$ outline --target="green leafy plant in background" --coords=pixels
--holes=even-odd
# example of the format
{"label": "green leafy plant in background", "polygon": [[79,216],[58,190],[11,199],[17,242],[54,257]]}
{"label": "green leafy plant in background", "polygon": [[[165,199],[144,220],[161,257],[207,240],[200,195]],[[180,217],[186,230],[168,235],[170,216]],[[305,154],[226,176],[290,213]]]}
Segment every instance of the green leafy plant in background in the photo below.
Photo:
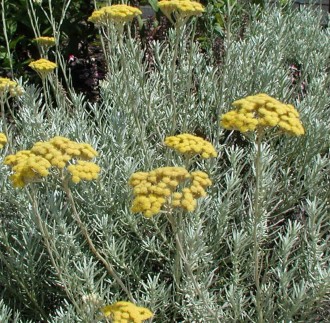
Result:
{"label": "green leafy plant in background", "polygon": [[[45,172],[29,161],[24,169],[32,171],[22,189],[14,188],[9,178],[23,168],[6,167],[5,145],[1,155],[0,280],[0,317],[2,321],[33,322],[42,320],[50,322],[103,321],[136,313],[155,322],[282,322],[313,322],[328,319],[330,283],[328,239],[329,219],[329,141],[330,129],[326,115],[330,103],[327,91],[329,84],[328,68],[329,29],[320,27],[320,17],[308,11],[299,12],[286,8],[285,12],[265,4],[265,9],[251,8],[248,14],[259,23],[247,25],[243,39],[229,37],[222,68],[213,64],[210,51],[202,51],[200,45],[193,40],[194,18],[182,27],[180,39],[175,29],[170,29],[167,41],[153,41],[151,63],[145,60],[141,42],[130,35],[129,21],[122,30],[111,27],[103,34],[109,72],[100,85],[100,100],[92,103],[71,89],[65,93],[55,86],[59,81],[56,69],[46,77],[50,88],[41,89],[30,81],[24,85],[24,93],[16,98],[18,107],[13,110],[7,133],[13,154],[21,150],[36,151],[54,165],[47,170],[55,176],[42,176]],[[85,142],[98,151],[97,164],[100,169],[98,178],[86,172],[76,178],[73,166],[79,167],[77,151],[72,147],[62,162],[39,149],[58,136],[80,145]],[[252,101],[252,116],[265,120],[276,129],[261,130],[249,114],[227,119],[232,102],[235,108],[258,93],[268,93],[266,102]],[[300,129],[290,114],[283,124],[277,119],[291,103],[299,113],[303,129],[299,137],[278,136],[278,131],[292,127]],[[167,167],[180,168],[184,166],[189,176],[183,181],[156,176],[156,182],[138,187],[136,180],[155,181],[154,171]],[[307,82],[305,93],[299,95],[290,77],[288,64],[297,61]],[[133,201],[149,186],[159,199]],[[276,102],[274,109],[267,104]],[[149,217],[149,206],[154,214]]]}
{"label": "green leafy plant in background", "polygon": [[[23,75],[27,65],[32,57],[36,59],[39,58],[37,47],[32,41],[35,38],[41,36],[55,36],[53,33],[56,21],[61,27],[61,36],[57,39],[62,55],[67,58],[71,54],[77,55],[81,52],[85,51],[85,56],[87,49],[87,42],[95,36],[92,28],[86,22],[87,17],[93,9],[93,1],[73,1],[61,0],[56,2],[49,0],[38,1],[28,0],[21,0],[15,1],[1,0],[1,31],[0,42],[1,40],[0,55],[1,69],[5,72],[11,72],[11,76],[16,76]],[[37,18],[37,25],[35,21],[31,25],[31,19]],[[49,18],[53,19],[53,24],[50,26]],[[36,26],[41,34],[36,35]],[[11,51],[9,56],[7,46]],[[44,13],[49,14],[48,18],[47,17]],[[65,9],[68,4],[70,5]]]}

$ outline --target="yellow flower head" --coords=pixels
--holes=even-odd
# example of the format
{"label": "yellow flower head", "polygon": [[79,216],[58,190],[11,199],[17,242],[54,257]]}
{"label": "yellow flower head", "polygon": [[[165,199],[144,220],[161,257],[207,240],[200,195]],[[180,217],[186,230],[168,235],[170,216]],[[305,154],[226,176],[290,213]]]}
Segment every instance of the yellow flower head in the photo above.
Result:
{"label": "yellow flower head", "polygon": [[20,151],[14,155],[9,155],[4,159],[4,164],[12,167],[13,174],[10,177],[14,187],[23,187],[27,184],[34,181],[39,180],[40,178],[48,176],[51,165],[46,159],[40,156],[34,155],[29,149],[24,151]]}
{"label": "yellow flower head", "polygon": [[23,91],[23,88],[16,83],[16,82],[11,80],[8,78],[6,78],[0,77],[0,96],[5,94],[9,92],[9,94],[13,97],[22,95]]}
{"label": "yellow flower head", "polygon": [[[92,162],[87,161],[97,156],[97,152],[88,144],[74,142],[64,137],[57,136],[48,141],[35,143],[31,150],[26,150],[20,151],[14,155],[10,155],[6,157],[4,163],[9,166],[11,166],[14,173],[11,178],[15,187],[22,187],[38,178],[47,176],[49,173],[48,169],[52,166],[63,170],[67,165],[67,170],[70,174],[73,182],[77,183],[83,180],[92,180],[98,178],[100,170],[99,166]],[[68,166],[68,161],[72,164]]]}
{"label": "yellow flower head", "polygon": [[[147,172],[138,172],[133,174],[128,182],[133,188],[134,199],[132,204],[131,211],[134,213],[142,212],[144,216],[149,218],[159,213],[162,207],[166,203],[174,207],[180,207],[188,211],[194,211],[197,205],[196,199],[206,195],[205,188],[211,184],[207,174],[202,172],[194,172],[190,174],[188,172],[184,167],[163,167]],[[181,193],[176,191],[179,185],[185,183],[188,179],[192,184],[189,186],[184,188]]]}
{"label": "yellow flower head", "polygon": [[116,4],[118,5],[106,6],[98,10],[95,10],[92,14],[87,20],[97,25],[107,25],[111,22],[115,24],[123,24],[127,22],[131,22],[135,17],[142,14],[141,10],[137,8],[123,4]]}
{"label": "yellow flower head", "polygon": [[103,307],[101,311],[105,317],[110,318],[112,323],[130,323],[132,322],[137,323],[141,323],[146,320],[152,317],[153,313],[148,309],[143,307],[139,307],[134,304],[130,302],[119,301],[114,304]]}
{"label": "yellow flower head", "polygon": [[256,130],[257,128],[274,127],[279,127],[284,132],[291,135],[299,136],[305,133],[304,129],[300,120],[298,111],[292,105],[283,103],[265,94],[258,94],[256,95],[247,97],[233,102],[234,109],[223,115],[222,115],[220,124],[226,129],[231,130],[238,130],[243,133]]}
{"label": "yellow flower head", "polygon": [[187,0],[162,0],[158,2],[158,5],[160,9],[167,17],[171,22],[172,20],[172,16],[174,17],[175,21],[188,19],[188,17],[201,15],[205,10],[204,8],[199,2]]}
{"label": "yellow flower head", "polygon": [[42,77],[44,77],[53,71],[57,66],[57,64],[50,61],[42,58],[42,59],[37,60],[30,63],[29,66],[30,67],[34,70]]}
{"label": "yellow flower head", "polygon": [[67,167],[67,168],[69,172],[72,176],[71,180],[75,183],[79,183],[81,180],[85,180],[90,181],[98,178],[100,170],[100,167],[94,163],[80,160],[78,160],[76,164],[73,164]]}
{"label": "yellow flower head", "polygon": [[39,142],[35,143],[31,150],[35,154],[42,156],[48,160],[52,165],[61,169],[65,167],[69,161],[73,159],[86,160],[90,160],[97,156],[98,154],[89,144],[85,143],[78,143],[64,137],[57,136],[46,142]]}
{"label": "yellow flower head", "polygon": [[55,45],[55,39],[54,37],[50,37],[42,36],[34,39],[35,42],[42,47],[46,49],[47,49]]}
{"label": "yellow flower head", "polygon": [[5,134],[4,133],[0,133],[0,149],[2,149],[7,142],[7,138]]}
{"label": "yellow flower head", "polygon": [[195,136],[190,134],[182,134],[174,136],[166,137],[164,144],[182,154],[191,155],[191,156],[195,155],[199,155],[203,158],[207,158],[216,157],[217,153],[212,144],[200,137]]}

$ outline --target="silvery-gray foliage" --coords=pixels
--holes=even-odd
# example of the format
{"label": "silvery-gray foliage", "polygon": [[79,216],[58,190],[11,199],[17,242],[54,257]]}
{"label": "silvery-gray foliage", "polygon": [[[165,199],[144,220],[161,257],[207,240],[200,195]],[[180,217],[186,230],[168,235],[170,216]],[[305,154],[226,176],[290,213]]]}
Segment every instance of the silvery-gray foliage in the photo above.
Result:
{"label": "silvery-gray foliage", "polygon": [[[252,230],[254,218],[253,197],[255,190],[253,162],[255,147],[251,139],[219,128],[219,116],[229,110],[232,101],[247,95],[263,92],[297,106],[307,133],[299,138],[279,136],[271,130],[262,145],[261,218],[257,232],[261,248],[261,308],[264,322],[314,322],[322,319],[322,311],[329,306],[330,279],[329,252],[329,170],[329,56],[330,36],[329,29],[320,29],[318,16],[310,12],[285,11],[273,8],[260,13],[251,9],[252,20],[242,39],[228,42],[223,66],[213,66],[207,54],[188,36],[194,31],[189,24],[183,32],[174,68],[172,64],[177,33],[171,30],[168,42],[153,42],[153,66],[146,65],[139,42],[125,39],[122,45],[111,48],[117,55],[109,56],[109,73],[100,86],[100,100],[96,103],[85,102],[83,96],[72,93],[57,106],[46,108],[43,92],[32,84],[27,84],[10,130],[15,150],[29,149],[35,142],[59,135],[81,142],[88,142],[99,151],[96,161],[102,168],[100,180],[71,186],[78,211],[94,243],[103,256],[111,263],[138,305],[150,308],[155,314],[152,322],[216,322],[261,322],[256,307]],[[99,307],[121,300],[127,300],[127,296],[92,253],[72,216],[73,211],[57,180],[51,178],[23,189],[14,189],[8,179],[9,171],[1,162],[0,273],[1,298],[0,305],[0,322],[46,321],[53,322],[100,322]],[[207,171],[213,182],[206,198],[202,199],[193,213],[184,214],[180,229],[186,261],[176,261],[176,243],[165,213],[149,219],[130,212],[132,193],[127,181],[135,171],[147,171],[164,166],[182,166],[185,160],[163,146],[165,136],[180,132],[197,133],[212,141],[219,152],[217,159],[209,161],[194,160],[193,168]],[[29,192],[36,198],[47,237],[40,232]],[[294,86],[290,79],[289,64],[297,64],[301,70],[301,77]],[[191,269],[197,288],[187,268]],[[300,89],[303,81],[307,89]]]}

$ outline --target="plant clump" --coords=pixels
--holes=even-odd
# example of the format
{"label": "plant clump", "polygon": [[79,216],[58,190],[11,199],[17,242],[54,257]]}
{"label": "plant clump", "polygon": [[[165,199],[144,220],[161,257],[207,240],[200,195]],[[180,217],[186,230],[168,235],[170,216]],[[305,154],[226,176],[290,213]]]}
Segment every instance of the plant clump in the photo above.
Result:
{"label": "plant clump", "polygon": [[120,301],[114,304],[103,307],[101,311],[106,318],[110,318],[112,323],[141,323],[146,320],[152,317],[153,313],[148,309],[143,307],[139,307],[130,302]]}
{"label": "plant clump", "polygon": [[166,146],[173,149],[182,154],[193,156],[194,155],[199,155],[203,158],[207,159],[208,158],[216,157],[217,153],[215,149],[211,143],[207,141],[200,137],[189,134],[184,133],[179,135],[166,137],[164,142]]}
{"label": "plant clump", "polygon": [[[133,187],[133,193],[135,197],[132,204],[131,211],[135,213],[141,212],[148,218],[159,213],[163,205],[167,203],[170,206],[177,208],[181,208],[187,211],[191,211],[195,210],[197,203],[196,199],[206,195],[205,188],[211,185],[212,183],[207,174],[201,171],[192,172],[191,174],[183,167],[163,167],[147,172],[137,172],[132,175],[128,183]],[[176,190],[180,184],[184,184],[188,179],[192,184],[183,188],[181,192],[176,192]]]}
{"label": "plant clump", "polygon": [[256,95],[251,96],[235,101],[232,105],[236,108],[221,116],[221,124],[225,129],[232,130],[237,130],[243,133],[256,130],[257,128],[274,127],[279,127],[284,132],[291,135],[298,136],[303,135],[305,132],[301,122],[299,118],[299,114],[293,105],[283,103],[265,94],[261,93]]}

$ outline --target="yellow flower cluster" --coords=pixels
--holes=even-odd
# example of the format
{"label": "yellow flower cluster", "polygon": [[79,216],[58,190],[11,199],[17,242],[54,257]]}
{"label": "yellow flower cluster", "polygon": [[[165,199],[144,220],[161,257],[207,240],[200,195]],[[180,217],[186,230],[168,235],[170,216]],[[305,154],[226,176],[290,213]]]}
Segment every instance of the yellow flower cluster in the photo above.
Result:
{"label": "yellow flower cluster", "polygon": [[160,9],[169,19],[169,20],[173,20],[172,19],[171,15],[173,14],[175,18],[175,20],[188,18],[192,16],[197,16],[202,14],[205,10],[203,6],[199,2],[187,0],[162,0],[158,2],[158,5]]}
{"label": "yellow flower cluster", "polygon": [[4,133],[0,133],[0,149],[2,149],[7,142],[7,138],[5,134]]}
{"label": "yellow flower cluster", "polygon": [[28,150],[20,151],[14,155],[8,155],[5,159],[4,164],[12,167],[13,173],[10,177],[14,187],[23,187],[27,184],[40,178],[41,177],[46,177],[49,173],[49,169],[51,165],[48,160],[40,156],[35,155],[35,154]]}
{"label": "yellow flower cluster", "polygon": [[199,155],[203,158],[208,159],[206,158],[216,157],[217,153],[215,149],[211,143],[207,141],[200,137],[185,133],[179,135],[167,137],[165,139],[165,145],[183,154],[192,155]]}
{"label": "yellow flower cluster", "polygon": [[105,317],[109,317],[112,323],[141,323],[146,320],[152,317],[153,313],[148,309],[143,307],[139,307],[130,302],[120,301],[112,305],[108,305],[102,308],[101,311]]}
{"label": "yellow flower cluster", "polygon": [[196,171],[191,173],[191,182],[192,184],[188,187],[183,188],[182,192],[177,192],[173,194],[171,203],[173,207],[180,207],[188,211],[194,211],[197,205],[197,198],[201,197],[205,197],[207,195],[205,189],[212,184],[212,182],[206,173],[201,171]]}
{"label": "yellow flower cluster", "polygon": [[116,4],[118,5],[106,6],[98,10],[95,10],[92,14],[87,20],[97,25],[108,25],[109,22],[112,22],[116,24],[123,24],[127,22],[131,22],[135,17],[142,14],[141,10],[137,8],[123,4]]}
{"label": "yellow flower cluster", "polygon": [[291,135],[299,136],[305,133],[304,129],[300,120],[298,111],[292,105],[283,103],[265,94],[256,94],[258,95],[250,96],[236,101],[232,104],[236,109],[229,112],[221,116],[221,125],[225,128],[231,130],[238,130],[243,133],[250,131],[253,131],[260,127],[274,127],[278,126],[282,131]]}
{"label": "yellow flower cluster", "polygon": [[51,165],[57,167],[61,169],[65,167],[67,162],[72,159],[86,160],[90,160],[97,156],[98,154],[89,144],[85,143],[79,143],[72,141],[67,138],[59,136],[53,138],[46,142],[39,142],[35,143],[31,150],[34,153],[43,157],[49,161]]}
{"label": "yellow flower cluster", "polygon": [[22,87],[18,85],[15,81],[13,81],[8,78],[6,78],[0,77],[0,95],[3,95],[9,92],[11,96],[18,96],[22,95],[23,91]]}
{"label": "yellow flower cluster", "polygon": [[[212,184],[206,173],[200,171],[194,172],[190,174],[184,167],[163,167],[147,172],[138,172],[133,174],[128,182],[133,188],[133,193],[135,197],[132,204],[131,211],[134,213],[142,212],[146,218],[158,214],[165,203],[168,203],[174,207],[180,207],[188,211],[193,211],[197,205],[196,199],[206,195],[205,188]],[[179,184],[184,182],[188,179],[192,182],[191,186],[183,188],[182,193],[178,192],[175,192]]]}
{"label": "yellow flower cluster", "polygon": [[[73,176],[71,178],[74,183],[78,183],[82,180],[92,180],[97,178],[101,168],[95,164],[87,161],[92,159],[98,155],[96,151],[87,143],[78,143],[61,136],[57,136],[46,142],[38,142],[29,150],[21,151],[14,155],[10,155],[6,157],[4,162],[5,164],[13,167],[12,169],[14,173],[11,178],[14,186],[17,187],[22,187],[32,181],[36,180],[40,176],[44,177],[49,174],[48,170],[51,166],[63,169],[69,161],[73,163],[67,167],[68,172]],[[46,167],[47,172],[43,171]]]}
{"label": "yellow flower cluster", "polygon": [[29,64],[29,68],[30,67],[34,70],[42,77],[44,77],[53,71],[57,66],[57,64],[46,59],[41,58],[41,59],[34,61]]}
{"label": "yellow flower cluster", "polygon": [[67,167],[68,171],[70,172],[72,176],[72,180],[74,183],[78,183],[82,180],[85,180],[89,181],[95,179],[97,179],[100,171],[100,167],[94,163],[80,160],[78,160],[76,164],[73,164]]}
{"label": "yellow flower cluster", "polygon": [[38,43],[41,46],[45,48],[49,48],[55,45],[55,38],[53,37],[42,36],[34,39],[34,41]]}

